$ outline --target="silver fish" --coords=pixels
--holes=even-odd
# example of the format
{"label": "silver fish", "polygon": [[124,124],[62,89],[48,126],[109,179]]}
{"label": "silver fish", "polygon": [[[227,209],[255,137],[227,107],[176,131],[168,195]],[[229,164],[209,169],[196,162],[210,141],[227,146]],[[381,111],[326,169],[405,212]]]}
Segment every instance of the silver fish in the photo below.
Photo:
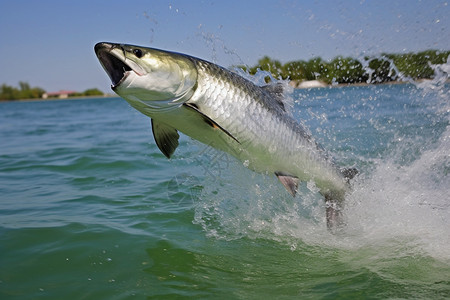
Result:
{"label": "silver fish", "polygon": [[345,194],[351,189],[348,182],[356,173],[356,169],[348,169],[342,172],[338,169],[329,156],[315,141],[313,137],[288,113],[284,99],[283,85],[277,84],[258,86],[237,74],[210,62],[183,54],[155,49],[131,45],[107,43],[97,43],[95,47],[95,52],[102,66],[112,81],[112,90],[127,101],[134,108],[151,118],[152,128],[156,144],[164,155],[170,159],[178,145],[179,131],[203,143],[228,153],[240,160],[247,167],[257,172],[275,174],[291,195],[295,197],[299,181],[308,181],[313,180],[326,201],[326,217],[328,229],[334,230],[342,224],[342,207]]}

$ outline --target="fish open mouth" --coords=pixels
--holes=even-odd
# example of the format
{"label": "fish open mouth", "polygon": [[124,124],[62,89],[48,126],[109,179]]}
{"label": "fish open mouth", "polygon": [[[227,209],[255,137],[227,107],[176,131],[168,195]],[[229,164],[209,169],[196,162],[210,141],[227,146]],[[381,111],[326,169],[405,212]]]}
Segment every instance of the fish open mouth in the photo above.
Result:
{"label": "fish open mouth", "polygon": [[121,84],[130,73],[133,69],[129,65],[125,63],[125,56],[119,58],[116,53],[111,51],[118,46],[106,43],[97,43],[94,48],[97,56],[102,66],[110,78],[112,83],[111,88],[113,89]]}

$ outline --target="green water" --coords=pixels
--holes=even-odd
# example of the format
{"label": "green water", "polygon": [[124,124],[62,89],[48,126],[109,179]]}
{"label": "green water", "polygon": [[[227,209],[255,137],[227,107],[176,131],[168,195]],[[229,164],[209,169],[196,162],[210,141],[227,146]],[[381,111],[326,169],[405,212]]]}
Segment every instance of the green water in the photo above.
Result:
{"label": "green water", "polygon": [[125,101],[117,98],[61,101],[0,103],[0,299],[7,299],[401,299],[445,299],[450,297],[450,172],[449,86],[434,88],[410,85],[333,88],[294,91],[294,116],[305,124],[324,147],[332,152],[340,164],[355,166],[362,172],[353,184],[355,189],[346,201],[346,231],[335,236],[326,231],[323,201],[310,185],[304,184],[293,200],[272,175],[255,174],[230,157],[183,137],[173,159],[168,160],[159,152],[152,138],[149,119],[129,107]]}

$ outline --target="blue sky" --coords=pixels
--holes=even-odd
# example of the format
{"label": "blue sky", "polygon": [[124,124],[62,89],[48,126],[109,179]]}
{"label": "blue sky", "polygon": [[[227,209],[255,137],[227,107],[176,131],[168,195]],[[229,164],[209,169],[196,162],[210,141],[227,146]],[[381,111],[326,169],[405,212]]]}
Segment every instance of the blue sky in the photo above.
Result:
{"label": "blue sky", "polygon": [[226,67],[237,64],[254,65],[261,56],[268,55],[283,62],[301,59],[307,60],[316,56],[329,59],[339,55],[360,57],[388,52],[401,53],[429,49],[450,50],[450,1],[425,0],[331,1],[293,1],[285,0],[233,1],[146,1],[142,0],[122,1],[41,1],[1,0],[0,8],[0,82],[16,86],[21,80],[49,91],[66,89],[82,91],[94,87],[109,93],[109,80],[94,55],[93,47],[96,42],[107,41],[135,44],[181,52],[213,61]]}

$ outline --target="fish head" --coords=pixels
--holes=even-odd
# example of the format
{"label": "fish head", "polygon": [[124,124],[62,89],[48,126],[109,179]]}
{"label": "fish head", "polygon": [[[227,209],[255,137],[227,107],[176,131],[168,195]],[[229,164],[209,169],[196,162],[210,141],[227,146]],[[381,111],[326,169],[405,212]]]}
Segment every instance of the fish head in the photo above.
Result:
{"label": "fish head", "polygon": [[191,97],[195,91],[197,84],[197,70],[193,61],[186,56],[181,54],[150,48],[131,45],[108,43],[101,42],[95,45],[95,52],[102,66],[112,81],[111,87],[114,92],[125,99],[133,106],[144,113],[160,111],[179,107]]}

